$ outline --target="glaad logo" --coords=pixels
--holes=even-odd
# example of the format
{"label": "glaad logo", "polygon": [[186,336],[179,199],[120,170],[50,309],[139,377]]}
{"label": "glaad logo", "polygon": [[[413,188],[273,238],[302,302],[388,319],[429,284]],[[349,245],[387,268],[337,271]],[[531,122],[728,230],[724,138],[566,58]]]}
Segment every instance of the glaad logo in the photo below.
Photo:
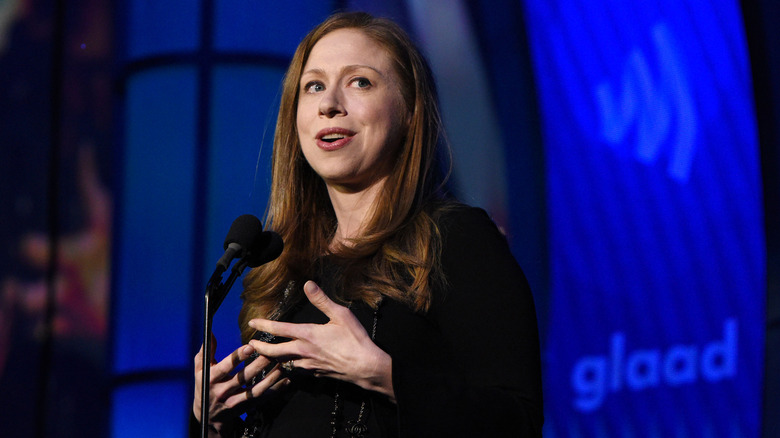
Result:
{"label": "glaad logo", "polygon": [[626,351],[626,334],[619,332],[612,333],[608,355],[583,357],[574,366],[571,376],[571,383],[576,396],[573,403],[575,409],[585,412],[594,411],[601,406],[608,392],[616,393],[625,388],[636,391],[663,385],[675,386],[692,383],[700,379],[710,382],[715,382],[734,377],[737,372],[737,348],[738,328],[737,319],[729,318],[723,323],[723,339],[713,341],[700,347],[693,345],[673,345],[664,352],[658,349]]}
{"label": "glaad logo", "polygon": [[636,159],[647,164],[655,164],[661,152],[661,146],[672,136],[671,129],[672,116],[676,116],[676,130],[670,144],[670,157],[667,168],[669,176],[681,182],[688,180],[694,154],[697,120],[693,99],[683,67],[683,61],[670,30],[663,22],[653,26],[652,35],[657,54],[659,77],[655,78],[645,55],[640,49],[636,48],[631,51],[624,65],[621,95],[615,96],[611,83],[604,81],[596,87],[595,93],[601,116],[601,132],[609,144],[616,147],[625,140],[631,128],[636,124],[636,145],[633,152]]}

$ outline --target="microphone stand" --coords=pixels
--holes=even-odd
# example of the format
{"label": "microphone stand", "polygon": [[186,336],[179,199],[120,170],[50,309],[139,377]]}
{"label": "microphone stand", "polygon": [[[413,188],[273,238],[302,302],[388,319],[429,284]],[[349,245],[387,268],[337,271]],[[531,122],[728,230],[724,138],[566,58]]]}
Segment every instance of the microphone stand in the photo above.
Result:
{"label": "microphone stand", "polygon": [[201,416],[201,438],[207,438],[209,425],[208,406],[210,386],[210,379],[211,337],[213,320],[213,316],[221,304],[234,283],[248,265],[248,263],[243,257],[234,266],[228,279],[225,283],[220,283],[225,268],[218,265],[208,283],[206,288],[204,310],[203,356],[202,361]]}
{"label": "microphone stand", "polygon": [[221,276],[225,269],[218,265],[207,285],[205,293],[203,345],[202,368],[201,415],[201,438],[208,438],[209,415],[208,415],[210,380],[211,337],[212,329],[213,316],[210,299],[212,292],[218,291],[220,287]]}

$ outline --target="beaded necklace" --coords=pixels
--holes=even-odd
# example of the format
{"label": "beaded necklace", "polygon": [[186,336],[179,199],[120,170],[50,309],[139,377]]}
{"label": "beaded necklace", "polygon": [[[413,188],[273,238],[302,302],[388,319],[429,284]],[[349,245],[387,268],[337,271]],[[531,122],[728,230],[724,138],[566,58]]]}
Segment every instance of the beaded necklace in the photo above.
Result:
{"label": "beaded necklace", "polygon": [[[353,421],[347,421],[345,429],[351,438],[364,438],[368,432],[368,427],[365,422],[364,416],[366,408],[366,400],[362,400],[357,419]],[[330,417],[331,433],[330,438],[335,438],[339,428],[339,418],[341,417],[342,405],[338,389],[334,395],[334,405]],[[295,286],[295,281],[290,281],[286,287],[282,299],[269,319],[276,320],[282,316],[288,309],[291,293]],[[380,300],[373,312],[373,318],[371,334],[372,341],[375,340],[378,318],[378,311],[383,301]],[[257,421],[253,421],[251,431],[249,426],[245,427],[242,438],[255,438],[259,430],[257,425]],[[270,342],[274,340],[274,336],[265,332],[261,332],[257,338],[264,342]],[[260,374],[260,381],[265,377],[265,369]],[[252,385],[257,384],[257,377],[252,378]],[[259,356],[256,352],[252,356],[253,359]],[[257,411],[254,416],[255,420],[258,418]],[[350,302],[347,307],[350,308],[352,303]]]}
{"label": "beaded necklace", "polygon": [[[350,437],[351,438],[364,438],[369,430],[363,419],[363,415],[366,407],[366,401],[362,400],[358,416],[355,421],[348,421],[346,424],[346,430]],[[340,396],[338,390],[334,397],[334,406],[331,415],[331,438],[336,438],[336,434],[338,429],[338,421],[341,409]],[[371,336],[372,341],[374,341],[376,333],[379,306],[381,305],[381,301],[380,301],[373,313],[373,320]]]}

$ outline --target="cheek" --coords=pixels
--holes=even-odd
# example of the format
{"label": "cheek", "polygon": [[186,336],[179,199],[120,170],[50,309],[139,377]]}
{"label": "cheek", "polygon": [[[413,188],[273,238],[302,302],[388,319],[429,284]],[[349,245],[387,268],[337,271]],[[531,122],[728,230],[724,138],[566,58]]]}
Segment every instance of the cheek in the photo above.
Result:
{"label": "cheek", "polygon": [[305,107],[299,105],[296,114],[296,129],[299,134],[308,124],[306,120],[305,113]]}
{"label": "cheek", "polygon": [[396,110],[390,118],[390,129],[388,136],[398,143],[402,143],[406,137],[411,117],[403,105],[399,104],[396,108]]}
{"label": "cheek", "polygon": [[406,116],[404,111],[399,110],[398,106],[393,104],[388,105],[386,104],[381,106],[376,107],[366,110],[364,120],[368,121],[368,125],[376,128],[376,134],[384,136],[389,140],[396,139],[399,132],[405,132],[407,124],[405,120]]}
{"label": "cheek", "polygon": [[304,96],[304,98],[299,99],[297,103],[296,114],[297,127],[299,131],[305,131],[310,126],[312,121],[317,118],[319,111],[319,102],[310,96]]}

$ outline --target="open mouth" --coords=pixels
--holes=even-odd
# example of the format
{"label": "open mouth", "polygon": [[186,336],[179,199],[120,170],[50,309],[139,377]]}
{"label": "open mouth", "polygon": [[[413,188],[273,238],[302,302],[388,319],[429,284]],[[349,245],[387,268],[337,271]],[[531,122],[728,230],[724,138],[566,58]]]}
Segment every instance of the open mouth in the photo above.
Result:
{"label": "open mouth", "polygon": [[333,133],[335,134],[328,134],[321,137],[321,140],[328,143],[332,143],[334,142],[349,137],[345,134]]}
{"label": "open mouth", "polygon": [[356,135],[356,132],[346,129],[338,127],[329,127],[318,132],[316,136],[316,144],[322,149],[328,151],[334,151],[340,149],[350,143]]}

